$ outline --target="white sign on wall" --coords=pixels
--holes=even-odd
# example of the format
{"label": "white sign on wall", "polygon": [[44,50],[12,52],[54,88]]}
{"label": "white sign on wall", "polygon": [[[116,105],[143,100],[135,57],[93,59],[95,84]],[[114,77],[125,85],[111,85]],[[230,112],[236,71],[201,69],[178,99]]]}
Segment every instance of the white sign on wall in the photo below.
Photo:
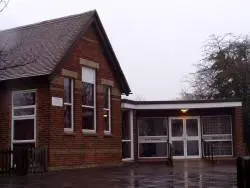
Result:
{"label": "white sign on wall", "polygon": [[141,143],[156,143],[163,142],[167,142],[168,138],[167,136],[139,136],[138,140],[140,144]]}
{"label": "white sign on wall", "polygon": [[52,106],[57,106],[62,107],[63,105],[63,99],[59,97],[52,97]]}

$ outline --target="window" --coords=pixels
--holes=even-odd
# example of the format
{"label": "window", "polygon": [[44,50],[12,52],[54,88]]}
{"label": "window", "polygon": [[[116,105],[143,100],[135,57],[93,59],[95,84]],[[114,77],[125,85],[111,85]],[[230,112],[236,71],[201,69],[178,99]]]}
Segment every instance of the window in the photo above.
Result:
{"label": "window", "polygon": [[16,91],[12,93],[12,142],[13,144],[26,143],[35,143],[36,134],[36,128],[35,124],[36,124],[35,120],[36,116],[36,98],[35,91]]}
{"label": "window", "polygon": [[233,154],[232,127],[232,117],[227,115],[222,115],[220,116],[205,116],[201,118],[202,128],[202,134],[203,132],[202,139],[206,142],[208,142],[213,145],[213,151],[215,156],[230,156]]}
{"label": "window", "polygon": [[133,160],[134,156],[133,141],[133,112],[131,111],[123,111],[122,114],[122,156],[123,160]]}
{"label": "window", "polygon": [[138,119],[138,139],[139,153],[138,151],[139,158],[150,158],[158,157],[158,158],[167,156],[167,150],[168,130],[168,123],[167,118],[153,117],[148,117],[146,118],[142,118]]}
{"label": "window", "polygon": [[104,89],[104,132],[109,134],[110,132],[111,134],[111,88],[107,86],[105,86]]}
{"label": "window", "polygon": [[74,105],[73,107],[74,95],[73,97],[74,89],[74,83],[73,79],[68,78],[64,78],[64,131],[68,131],[73,132],[73,126],[74,122],[73,117],[73,111]]}
{"label": "window", "polygon": [[83,92],[82,99],[82,128],[84,132],[96,132],[96,85],[96,73],[94,69],[83,67],[82,72],[83,89],[82,94]]}

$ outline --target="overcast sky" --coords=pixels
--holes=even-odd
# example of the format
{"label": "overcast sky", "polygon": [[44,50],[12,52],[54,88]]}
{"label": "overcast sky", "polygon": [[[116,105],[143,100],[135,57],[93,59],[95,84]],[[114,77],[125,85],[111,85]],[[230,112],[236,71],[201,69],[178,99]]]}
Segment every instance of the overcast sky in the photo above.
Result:
{"label": "overcast sky", "polygon": [[207,39],[212,34],[222,35],[229,32],[237,34],[250,34],[250,1],[244,0],[176,0],[172,1],[162,0],[126,0],[122,1],[96,0],[11,0],[8,6],[0,15],[0,30],[25,25],[45,20],[83,12],[94,9],[97,10],[113,47],[133,93],[132,98],[151,100],[170,100],[175,99],[179,96],[181,89],[187,87],[185,83],[185,77],[191,72],[195,70],[194,64],[198,63],[202,56],[202,47]]}

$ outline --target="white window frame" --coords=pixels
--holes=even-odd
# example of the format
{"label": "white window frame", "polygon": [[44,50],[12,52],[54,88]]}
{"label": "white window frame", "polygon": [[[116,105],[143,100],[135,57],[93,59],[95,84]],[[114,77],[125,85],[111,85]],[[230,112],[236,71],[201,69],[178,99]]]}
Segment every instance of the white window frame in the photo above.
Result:
{"label": "white window frame", "polygon": [[105,130],[105,125],[104,128],[104,134],[111,134],[112,130],[111,123],[111,87],[109,86],[104,86],[108,88],[108,108],[103,107],[105,108],[103,108],[105,112],[108,112],[108,119],[109,117],[108,122],[109,126],[109,130]]}
{"label": "white window frame", "polygon": [[[11,100],[12,108],[12,112],[11,129],[11,149],[13,149],[13,145],[15,144],[22,143],[32,143],[36,144],[36,103],[37,101],[36,90],[20,90],[18,91],[12,91],[12,96]],[[28,120],[30,119],[34,120],[34,138],[29,140],[15,140],[14,137],[14,121],[17,120]],[[20,93],[26,93],[24,92],[31,93],[35,93],[35,105],[29,105],[14,107],[14,104],[13,99],[15,94]],[[32,115],[26,115],[16,116],[14,115],[14,111],[17,109],[26,109],[28,108],[34,108],[34,114]]]}
{"label": "white window frame", "polygon": [[[69,128],[65,128],[64,126],[64,132],[69,133],[75,132],[74,131],[74,81],[73,79],[69,77],[65,77],[64,79],[66,78],[70,80],[71,84],[71,89],[70,87],[71,93],[71,101],[70,103],[66,102],[64,102],[64,105],[67,106],[71,106],[71,127]],[[64,89],[65,91],[65,87],[64,85]]]}
{"label": "white window frame", "polygon": [[[140,144],[147,143],[165,143],[167,144],[169,137],[169,128],[168,117],[155,117],[151,116],[147,117],[142,117],[137,120],[144,119],[164,119],[166,121],[167,125],[167,133],[166,135],[156,136],[140,136],[140,131],[139,133],[140,126],[137,122],[138,126],[138,145],[137,143],[138,150],[137,155],[138,159],[164,159],[168,156],[166,155],[167,156],[153,157],[141,157],[140,154]],[[146,138],[147,140],[147,138],[151,139],[149,138],[157,138],[161,139],[161,141],[157,140],[158,141],[141,141],[144,140]],[[140,139],[141,138],[143,139]]]}
{"label": "white window frame", "polygon": [[134,134],[133,132],[134,128],[134,124],[133,111],[131,110],[127,113],[129,113],[128,117],[125,118],[129,118],[130,135],[130,139],[122,139],[122,143],[130,143],[130,151],[131,155],[130,158],[122,158],[122,161],[133,161],[134,159]]}
{"label": "white window frame", "polygon": [[204,141],[209,142],[231,142],[232,144],[232,151],[231,155],[214,155],[214,157],[229,157],[233,156],[234,152],[234,148],[233,133],[232,134],[233,129],[232,120],[233,122],[232,115],[213,115],[211,116],[201,116],[201,119],[204,117],[208,118],[211,117],[229,117],[230,119],[231,133],[229,134],[203,134],[203,126],[202,119],[201,122],[201,126],[202,130],[201,129],[202,137],[203,139],[203,136],[231,136],[231,139],[204,139]]}
{"label": "white window frame", "polygon": [[[92,84],[94,85],[93,89],[94,87],[94,102],[93,106],[85,105],[82,104],[82,109],[85,108],[89,108],[94,110],[94,129],[82,129],[82,132],[85,133],[95,134],[96,132],[96,70],[92,68],[86,67],[82,67],[82,81],[83,85],[85,83],[83,82]],[[94,73],[94,79],[93,83],[84,81],[83,76],[83,71],[84,69],[88,69],[93,71]]]}

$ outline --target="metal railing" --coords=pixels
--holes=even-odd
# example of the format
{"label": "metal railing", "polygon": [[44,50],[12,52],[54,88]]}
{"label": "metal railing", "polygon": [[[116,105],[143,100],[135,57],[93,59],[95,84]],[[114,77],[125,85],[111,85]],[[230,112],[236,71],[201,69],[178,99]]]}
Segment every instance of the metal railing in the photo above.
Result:
{"label": "metal railing", "polygon": [[167,142],[167,165],[172,166],[173,166],[173,147],[171,143],[169,142]]}
{"label": "metal railing", "polygon": [[203,151],[202,155],[203,159],[204,159],[212,164],[214,164],[214,152],[213,143],[211,142],[209,142],[202,140],[202,151]]}
{"label": "metal railing", "polygon": [[29,173],[47,172],[48,168],[48,155],[47,148],[44,148],[20,147],[18,148],[13,149],[15,150],[7,149],[0,149],[0,175],[25,175]]}

